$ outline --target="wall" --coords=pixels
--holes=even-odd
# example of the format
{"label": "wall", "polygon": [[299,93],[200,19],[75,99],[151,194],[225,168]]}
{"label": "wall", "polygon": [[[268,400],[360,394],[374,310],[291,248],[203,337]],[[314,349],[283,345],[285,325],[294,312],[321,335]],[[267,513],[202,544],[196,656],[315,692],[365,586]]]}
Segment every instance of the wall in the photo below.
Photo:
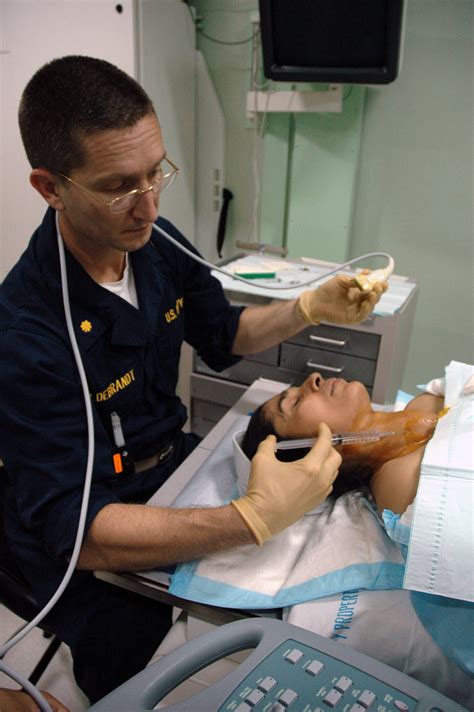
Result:
{"label": "wall", "polygon": [[190,240],[194,241],[195,147],[195,64],[196,60],[194,26],[186,6],[177,0],[140,0],[137,4],[137,77],[153,101],[161,126],[165,148],[171,159],[180,167],[180,173],[171,190],[164,192],[160,198],[160,213],[172,221]]}
{"label": "wall", "polygon": [[[236,253],[235,240],[247,241],[253,239],[253,217],[255,186],[253,163],[255,155],[260,171],[263,152],[263,141],[259,140],[252,126],[246,119],[246,95],[250,80],[251,56],[251,43],[224,45],[210,41],[202,35],[198,35],[198,46],[204,55],[220,101],[225,120],[226,137],[225,158],[226,187],[231,190],[234,196],[230,207],[227,226],[227,236],[222,255],[229,256]],[[196,8],[198,17],[202,16],[204,20],[202,28],[207,35],[225,42],[231,42],[245,40],[251,36],[250,12],[257,7],[257,1],[229,0],[197,0],[191,3]]]}
{"label": "wall", "polygon": [[1,120],[0,152],[1,158],[0,173],[1,209],[0,232],[0,281],[14,264],[25,248],[32,233],[41,220],[47,205],[30,185],[28,179],[30,168],[24,152],[18,127],[17,114],[21,94],[27,82],[39,67],[56,57],[68,54],[87,54],[107,59],[133,75],[135,71],[133,0],[122,2],[122,12],[117,12],[115,2],[98,2],[94,0],[79,0],[40,2],[36,0],[0,0],[0,98]]}
{"label": "wall", "polygon": [[105,0],[0,0],[0,98],[1,102],[0,173],[1,206],[0,237],[0,281],[17,260],[44,213],[47,204],[28,183],[30,169],[22,145],[17,119],[17,112],[21,94],[28,80],[40,66],[55,57],[74,53],[99,57],[112,62],[139,80],[148,92],[156,107],[162,127],[166,147],[170,156],[180,167],[182,173],[171,190],[164,193],[160,205],[163,212],[192,240],[194,236],[195,118],[195,44],[194,26],[186,6],[178,0],[127,0],[121,3]]}
{"label": "wall", "polygon": [[[262,241],[275,244],[278,235],[290,258],[298,258],[302,255],[335,262],[345,262],[349,252],[354,206],[355,188],[363,121],[365,87],[344,87],[341,112],[301,113],[290,114],[278,113],[267,116],[264,145],[262,199],[260,215]],[[327,92],[327,87],[322,84],[322,90]],[[308,85],[313,89],[317,85]]]}
{"label": "wall", "polygon": [[[416,384],[439,374],[449,359],[473,361],[473,332],[472,129],[472,0],[408,0],[404,60],[401,76],[386,88],[367,88],[348,245],[348,257],[379,250],[393,253],[398,273],[417,277],[420,283],[420,294],[403,387],[412,392]],[[218,93],[226,121],[226,183],[235,195],[230,214],[226,254],[235,253],[235,240],[251,237],[255,187],[253,164],[255,133],[245,116],[245,99],[250,80],[250,44],[220,46],[200,36],[198,44],[205,56]],[[251,34],[250,13],[258,3],[241,0],[194,0],[206,34],[227,41],[243,40]],[[264,212],[261,233],[274,241],[274,225],[283,219],[283,205],[276,200],[272,211]],[[269,160],[279,165],[278,151],[286,144],[288,134],[280,121],[271,118],[267,128],[277,136]],[[262,188],[263,196],[281,191],[282,172],[268,170]],[[337,115],[323,119],[332,151],[338,151]],[[305,240],[300,236],[297,249],[308,254],[313,251],[318,217],[315,210],[315,226]],[[304,117],[306,134],[317,133],[322,117]],[[289,204],[299,204],[305,197],[301,190],[293,188]],[[255,154],[262,171],[263,141]],[[329,179],[342,181],[337,174]],[[337,205],[333,220],[337,223]]]}
{"label": "wall", "polygon": [[418,277],[420,291],[405,375],[405,388],[413,392],[414,386],[440,374],[444,365],[451,359],[473,362],[474,352],[473,296],[474,264],[473,260],[472,109],[472,25],[473,3],[469,0],[411,0],[408,5],[404,66],[398,81],[382,91],[370,90],[367,97],[357,189],[352,248],[353,255],[362,254],[371,249],[388,251],[395,257],[397,272]]}
{"label": "wall", "polygon": [[[398,80],[387,88],[366,90],[349,239],[345,247],[351,257],[376,249],[393,253],[398,273],[416,276],[420,282],[420,295],[404,384],[406,390],[438,373],[449,358],[473,361],[473,345],[472,120],[472,0],[408,0],[404,67]],[[28,167],[15,131],[18,94],[35,67],[52,56],[73,51],[93,52],[107,27],[113,38],[108,57],[120,65],[125,52],[127,67],[133,65],[133,37],[111,24],[123,21],[115,12],[115,3],[70,1],[64,27],[56,15],[54,22],[42,23],[48,40],[42,38],[36,17],[43,17],[46,4],[28,0],[2,0],[2,31],[13,31],[13,41],[2,45],[2,103],[2,211],[0,249],[2,275],[16,259],[43,210],[42,201],[27,184]],[[236,253],[235,240],[254,239],[255,165],[263,172],[264,143],[245,116],[246,93],[250,82],[250,43],[223,46],[199,35],[199,46],[205,56],[222,106],[226,125],[226,185],[233,191],[224,256]],[[211,36],[229,42],[248,39],[252,31],[249,14],[258,6],[256,0],[194,0],[197,11],[204,19],[203,30]],[[335,153],[340,145],[335,117],[305,117],[303,122],[307,137],[322,126]],[[271,158],[277,158],[268,138],[272,137],[285,146],[287,133],[274,128],[283,122],[269,121],[265,142]],[[261,224],[261,236],[268,236],[283,205],[276,200]],[[272,195],[281,184],[282,174],[267,171],[261,195]],[[74,11],[90,17],[90,6],[112,15],[92,25],[75,20]],[[313,238],[318,231],[316,223],[305,244],[301,229],[297,249],[308,254],[322,248]],[[290,207],[310,201],[298,187],[291,197]],[[180,150],[168,127],[170,152]],[[189,193],[188,178],[181,179],[179,188]],[[336,175],[330,178],[337,192],[341,178]],[[14,14],[14,24],[8,25],[10,8]],[[269,240],[283,240],[272,232]],[[311,206],[300,214],[311,216]],[[322,167],[320,176],[327,177],[327,170]],[[326,224],[330,224],[330,213],[325,213]],[[353,94],[344,102],[346,111]],[[312,170],[321,166],[312,161]],[[183,125],[176,128],[177,138]]]}

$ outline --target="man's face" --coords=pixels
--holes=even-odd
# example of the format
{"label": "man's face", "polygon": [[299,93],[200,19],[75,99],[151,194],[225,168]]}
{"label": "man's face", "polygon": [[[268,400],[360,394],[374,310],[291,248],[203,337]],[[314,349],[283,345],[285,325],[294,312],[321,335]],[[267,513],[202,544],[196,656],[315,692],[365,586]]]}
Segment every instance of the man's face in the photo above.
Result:
{"label": "man's face", "polygon": [[319,373],[312,373],[301,386],[294,386],[269,400],[264,407],[264,416],[271,421],[277,433],[283,438],[314,437],[321,422],[325,422],[333,433],[351,431],[359,416],[371,410],[370,398],[366,389],[361,383],[356,381],[348,382],[343,379],[335,378],[325,379],[321,377]]}
{"label": "man's face", "polygon": [[[154,115],[147,115],[131,127],[102,131],[82,138],[86,159],[83,166],[72,171],[69,177],[95,194],[106,203],[136,188],[146,189],[153,181],[165,154],[159,123]],[[62,188],[61,195],[65,209],[61,213],[61,227],[67,243],[90,256],[107,254],[111,249],[129,253],[142,247],[150,240],[153,221],[157,218],[159,196],[154,196],[151,191],[143,195],[137,205],[122,212],[113,214],[106,205],[74,185],[67,183]]]}

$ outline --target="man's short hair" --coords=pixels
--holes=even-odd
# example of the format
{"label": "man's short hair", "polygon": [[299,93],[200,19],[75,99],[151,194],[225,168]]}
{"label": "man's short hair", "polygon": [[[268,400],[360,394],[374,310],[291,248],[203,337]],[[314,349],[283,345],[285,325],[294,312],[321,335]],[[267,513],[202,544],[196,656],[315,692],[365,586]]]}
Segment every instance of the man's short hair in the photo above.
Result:
{"label": "man's short hair", "polygon": [[31,78],[22,95],[19,111],[19,123],[22,139],[29,162],[33,168],[42,167],[68,174],[85,163],[85,156],[82,140],[84,136],[109,129],[118,129],[132,126],[143,117],[155,113],[152,102],[144,90],[134,79],[118,68],[105,60],[84,56],[71,55],[56,59],[42,66]]}

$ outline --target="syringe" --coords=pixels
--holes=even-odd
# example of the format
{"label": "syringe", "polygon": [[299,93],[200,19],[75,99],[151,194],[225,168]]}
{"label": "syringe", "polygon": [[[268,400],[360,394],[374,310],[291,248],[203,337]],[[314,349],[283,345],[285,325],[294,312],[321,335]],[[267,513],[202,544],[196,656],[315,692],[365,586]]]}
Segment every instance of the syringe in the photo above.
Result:
{"label": "syringe", "polygon": [[[363,432],[351,432],[334,434],[331,438],[333,446],[338,446],[348,444],[360,444],[374,442],[387,437],[404,434],[407,431],[388,431],[384,432],[368,431]],[[317,438],[302,438],[304,439],[285,440],[275,443],[275,450],[287,450],[305,448],[311,448],[316,442]]]}

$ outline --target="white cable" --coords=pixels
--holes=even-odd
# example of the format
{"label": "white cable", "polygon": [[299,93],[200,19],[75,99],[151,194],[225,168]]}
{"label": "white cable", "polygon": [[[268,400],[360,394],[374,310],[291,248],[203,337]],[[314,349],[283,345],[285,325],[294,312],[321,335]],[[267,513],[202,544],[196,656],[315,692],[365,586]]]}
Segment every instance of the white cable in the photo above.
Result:
{"label": "white cable", "polygon": [[36,702],[42,712],[52,712],[52,709],[44,697],[32,683],[8,665],[2,662],[1,664],[1,668],[3,672],[21,685],[24,689]]}
{"label": "white cable", "polygon": [[267,290],[286,290],[298,288],[317,282],[350,266],[353,264],[372,257],[385,257],[388,261],[388,266],[386,270],[393,269],[393,258],[388,253],[380,252],[374,252],[365,254],[339,265],[333,269],[328,271],[323,274],[318,276],[314,276],[310,279],[299,283],[284,286],[260,285],[256,285],[255,280],[249,280],[227,271],[210,263],[197,255],[180,243],[159,226],[154,223],[152,225],[153,229],[162,235],[191,258],[209,268],[235,280]]}
{"label": "white cable", "polygon": [[[84,487],[79,520],[73,552],[66,572],[56,591],[48,602],[33,620],[21,628],[19,632],[8,640],[0,650],[0,670],[11,676],[10,668],[2,660],[5,654],[43,620],[59,599],[68,584],[76,566],[83,540],[92,477],[94,454],[94,430],[93,417],[88,385],[79,349],[74,331],[70,307],[66,264],[64,247],[59,226],[58,215],[56,212],[56,224],[61,276],[62,293],[66,323],[69,336],[79,374],[84,397],[87,424],[88,448]],[[16,680],[30,693],[31,682],[16,672]],[[51,712],[51,708],[38,691],[38,693],[43,701],[41,709],[47,712]]]}

